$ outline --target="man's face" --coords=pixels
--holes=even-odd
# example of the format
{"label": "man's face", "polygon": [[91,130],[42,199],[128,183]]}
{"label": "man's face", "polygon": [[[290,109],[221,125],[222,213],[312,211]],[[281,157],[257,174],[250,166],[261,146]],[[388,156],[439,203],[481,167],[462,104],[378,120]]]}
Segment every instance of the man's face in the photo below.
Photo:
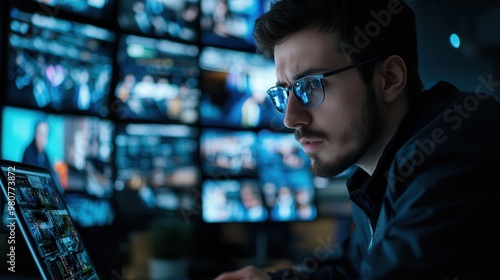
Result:
{"label": "man's face", "polygon": [[36,146],[38,151],[41,152],[44,150],[47,143],[49,128],[47,123],[41,123],[37,126],[35,134]]}
{"label": "man's face", "polygon": [[[290,94],[284,123],[287,127],[295,129],[296,139],[302,144],[304,151],[312,161],[312,172],[316,175],[324,177],[330,177],[338,174],[354,164],[362,162],[367,151],[377,137],[377,127],[380,117],[376,107],[374,94],[362,80],[359,70],[355,68],[323,79],[325,98],[322,104],[315,108],[307,108],[301,105],[293,94]],[[307,75],[318,74],[350,65],[344,54],[338,51],[339,40],[330,33],[318,32],[315,28],[301,31],[290,36],[282,43],[276,46],[274,50],[278,82],[289,86],[297,79]]]}

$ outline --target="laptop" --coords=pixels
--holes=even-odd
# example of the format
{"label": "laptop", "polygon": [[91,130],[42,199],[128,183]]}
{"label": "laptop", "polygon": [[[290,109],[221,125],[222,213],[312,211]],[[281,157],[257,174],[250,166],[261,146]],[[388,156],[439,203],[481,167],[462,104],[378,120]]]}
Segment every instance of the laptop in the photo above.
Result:
{"label": "laptop", "polygon": [[[22,262],[21,258],[16,260],[16,245],[25,240],[43,279],[52,280],[77,279],[100,279],[72,219],[67,207],[49,170],[44,168],[12,161],[0,160],[0,183],[6,202],[7,211],[4,215],[3,219],[8,231],[7,269],[15,276],[16,262]],[[21,232],[22,236],[17,235]]]}

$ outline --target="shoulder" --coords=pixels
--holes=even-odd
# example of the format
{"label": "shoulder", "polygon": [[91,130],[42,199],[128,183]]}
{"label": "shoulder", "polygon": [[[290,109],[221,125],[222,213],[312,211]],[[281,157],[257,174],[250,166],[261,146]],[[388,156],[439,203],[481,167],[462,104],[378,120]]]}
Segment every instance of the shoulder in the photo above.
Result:
{"label": "shoulder", "polygon": [[500,154],[500,104],[493,96],[482,93],[476,93],[444,90],[443,96],[438,96],[441,92],[433,89],[422,94],[429,94],[417,123],[410,136],[397,151],[387,174],[389,185],[401,191],[418,177],[423,178],[428,182],[457,176],[461,173],[467,172],[489,176],[495,181],[491,175],[487,175],[484,171],[493,167],[500,168],[498,159]]}
{"label": "shoulder", "polygon": [[500,97],[493,94],[479,91],[469,92],[459,91],[456,87],[449,83],[441,81],[428,90],[422,92],[417,98],[416,106],[420,107],[420,121],[419,126],[423,127],[428,124],[432,124],[432,121],[442,122],[440,126],[449,126],[453,129],[457,129],[460,125],[468,120],[470,121],[484,119],[500,121],[500,114],[496,114],[500,108]]}
{"label": "shoulder", "polygon": [[494,95],[478,92],[466,92],[458,91],[453,85],[443,82],[441,82],[429,90],[422,93],[423,102],[418,105],[423,107],[414,130],[409,138],[399,151],[400,156],[407,151],[422,149],[429,157],[430,155],[428,149],[423,149],[425,143],[429,148],[433,147],[432,152],[446,151],[447,149],[472,147],[479,146],[479,149],[486,152],[489,148],[494,149],[498,149],[497,145],[500,134],[498,130],[500,126],[500,99],[496,99]]}

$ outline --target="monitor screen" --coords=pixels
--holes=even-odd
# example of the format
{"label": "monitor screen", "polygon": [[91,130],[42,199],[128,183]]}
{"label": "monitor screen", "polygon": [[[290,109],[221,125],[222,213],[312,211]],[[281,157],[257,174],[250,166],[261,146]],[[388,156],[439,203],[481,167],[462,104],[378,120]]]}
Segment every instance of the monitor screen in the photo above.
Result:
{"label": "monitor screen", "polygon": [[257,180],[248,179],[240,180],[214,180],[210,179],[204,181],[202,187],[202,217],[204,221],[209,223],[220,222],[263,222],[267,220],[269,215],[268,210],[264,202],[263,194]]}
{"label": "monitor screen", "polygon": [[[267,130],[260,130],[257,134],[248,131],[234,132],[226,132],[218,130],[203,131],[200,139],[203,171],[206,175],[206,179],[202,184],[202,217],[205,222],[251,222],[270,221],[274,222],[293,221],[310,221],[317,218],[316,193],[313,176],[310,170],[310,160],[304,153],[292,133],[280,133]],[[252,160],[245,160],[252,163],[251,172],[241,172],[245,157]]]}
{"label": "monitor screen", "polygon": [[202,98],[200,106],[201,121],[202,125],[211,125],[235,128],[270,128],[274,130],[285,130],[283,123],[283,115],[276,111],[266,93],[267,89],[276,84],[275,64],[256,54],[219,48],[205,47],[200,56],[200,64],[202,71]]}
{"label": "monitor screen", "polygon": [[[64,0],[30,0],[36,2],[43,4],[37,9],[39,10],[48,16],[57,16],[60,11],[61,10],[73,13],[91,19],[109,22],[111,22],[109,19],[109,15],[113,12],[114,0],[70,0],[72,1]],[[47,5],[47,7],[42,5]]]}
{"label": "monitor screen", "polygon": [[111,105],[111,109],[120,120],[138,120],[192,124],[198,122],[198,106],[200,95],[199,82],[198,47],[194,45],[188,45],[166,40],[155,39],[130,35],[120,37],[118,48],[118,81],[115,91],[115,99]]}
{"label": "monitor screen", "polygon": [[144,35],[150,37],[178,39],[188,42],[197,42],[199,35],[198,27],[200,15],[199,0],[177,0],[173,1],[153,0],[120,0],[118,7],[118,24],[123,30],[140,35]]}
{"label": "monitor screen", "polygon": [[201,17],[200,21],[201,35],[201,42],[206,45],[216,46],[242,50],[251,51],[255,51],[255,45],[252,34],[255,19],[261,15],[269,7],[270,0],[203,0],[201,3]]}
{"label": "monitor screen", "polygon": [[104,198],[98,198],[86,194],[78,193],[65,193],[63,197],[67,205],[69,211],[77,226],[80,227],[94,227],[107,226],[112,224],[116,215],[114,207],[110,199]]}
{"label": "monitor screen", "polygon": [[174,210],[178,208],[182,199],[180,193],[188,192],[199,185],[201,178],[198,161],[198,129],[187,125],[174,125],[150,124],[121,124],[117,126],[117,135],[115,140],[116,154],[116,164],[117,174],[115,184],[116,192],[126,192],[136,196],[143,206],[156,209]]}
{"label": "monitor screen", "polygon": [[255,132],[242,130],[238,131],[207,128],[202,131],[200,138],[200,151],[203,174],[212,179],[239,177],[242,176],[257,176],[257,157],[256,142],[257,140]]}
{"label": "monitor screen", "polygon": [[31,108],[42,108],[46,110],[70,113],[84,113],[104,117],[108,115],[110,84],[112,75],[115,35],[110,31],[91,25],[64,20],[37,13],[31,13],[22,11],[14,7],[10,12],[7,42],[7,67],[6,104]]}
{"label": "monitor screen", "polygon": [[270,210],[270,221],[291,221],[300,220],[302,221],[313,220],[317,217],[317,211],[315,203],[315,192],[314,178],[310,170],[310,160],[304,153],[300,144],[296,141],[293,133],[279,133],[266,130],[261,130],[258,134],[258,139],[257,144],[258,150],[259,176],[266,204]]}
{"label": "monitor screen", "polygon": [[113,190],[111,156],[113,149],[114,124],[110,121],[91,116],[49,114],[36,110],[11,107],[4,107],[2,115],[2,158],[46,167],[54,173],[59,180],[59,184],[65,192],[77,192],[86,193],[98,197],[110,197]]}
{"label": "monitor screen", "polygon": [[202,182],[202,215],[203,221],[208,223],[229,222],[262,222],[269,221],[273,222],[310,221],[317,219],[316,194],[310,173],[303,171],[287,171],[280,169],[270,169],[267,175],[263,174],[259,180],[246,178],[242,179],[218,180],[209,179]]}
{"label": "monitor screen", "polygon": [[309,170],[310,164],[310,160],[303,151],[302,147],[295,138],[293,133],[287,133],[273,132],[269,130],[259,130],[257,139],[258,155],[258,166],[264,171],[268,168],[273,168],[278,167],[285,170]]}

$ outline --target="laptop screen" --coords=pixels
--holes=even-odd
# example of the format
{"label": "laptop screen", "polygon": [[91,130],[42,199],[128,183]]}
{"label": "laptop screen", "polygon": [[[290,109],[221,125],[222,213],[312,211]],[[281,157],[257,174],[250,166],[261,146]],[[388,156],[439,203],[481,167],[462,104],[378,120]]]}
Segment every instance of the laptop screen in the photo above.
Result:
{"label": "laptop screen", "polygon": [[[67,279],[99,279],[96,271],[77,231],[74,223],[49,171],[42,168],[10,161],[0,160],[1,178],[2,191],[7,200],[7,218],[5,218],[9,232],[9,238],[8,271],[15,272],[15,250],[16,242],[22,242],[15,239],[24,237],[44,279],[62,280]],[[23,237],[16,236],[18,227],[22,233]]]}

